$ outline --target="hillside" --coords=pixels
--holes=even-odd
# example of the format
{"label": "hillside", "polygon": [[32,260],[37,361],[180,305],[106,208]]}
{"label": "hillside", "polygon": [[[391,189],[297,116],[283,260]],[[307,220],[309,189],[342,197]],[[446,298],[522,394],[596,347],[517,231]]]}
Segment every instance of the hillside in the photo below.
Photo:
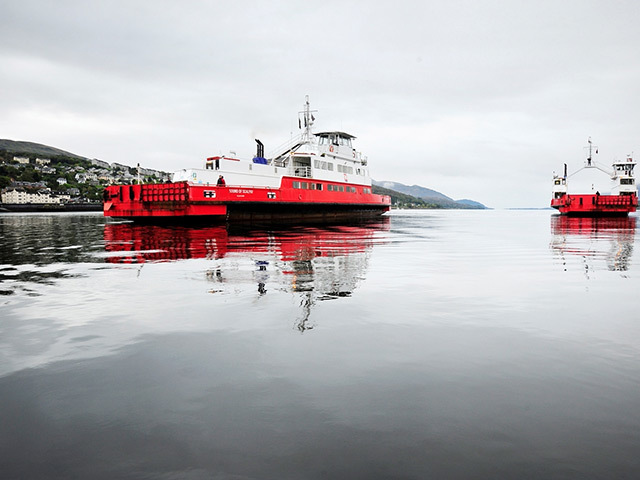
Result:
{"label": "hillside", "polygon": [[52,147],[36,143],[23,141],[16,141],[5,139],[0,139],[0,152],[2,151],[20,154],[43,156],[47,157],[52,156],[60,156],[77,159],[85,159],[87,158]]}
{"label": "hillside", "polygon": [[428,208],[474,209],[486,209],[487,207],[480,203],[475,201],[466,199],[457,201],[441,193],[434,190],[417,185],[408,186],[401,183],[389,181],[377,181],[373,180],[373,185],[384,188],[414,197],[423,200],[425,203],[433,206]]}
{"label": "hillside", "polygon": [[36,192],[48,190],[59,196],[68,195],[72,202],[97,202],[101,200],[104,186],[115,183],[126,184],[134,182],[139,174],[145,182],[158,182],[168,179],[168,173],[141,168],[139,173],[137,168],[114,163],[110,165],[106,162],[88,158],[48,146],[31,142],[20,142],[0,139],[0,188],[13,187],[22,188],[29,192]]}

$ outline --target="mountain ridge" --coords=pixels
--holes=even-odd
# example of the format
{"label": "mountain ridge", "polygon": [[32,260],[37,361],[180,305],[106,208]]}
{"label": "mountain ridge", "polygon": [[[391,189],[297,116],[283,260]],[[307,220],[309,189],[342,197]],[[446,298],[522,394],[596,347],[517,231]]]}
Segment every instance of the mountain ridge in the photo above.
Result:
{"label": "mountain ridge", "polygon": [[436,208],[473,209],[487,209],[488,207],[477,201],[467,199],[455,200],[444,194],[435,190],[417,185],[413,185],[409,186],[398,182],[388,181],[380,181],[372,180],[373,185],[398,192],[423,200],[427,203],[436,206]]}

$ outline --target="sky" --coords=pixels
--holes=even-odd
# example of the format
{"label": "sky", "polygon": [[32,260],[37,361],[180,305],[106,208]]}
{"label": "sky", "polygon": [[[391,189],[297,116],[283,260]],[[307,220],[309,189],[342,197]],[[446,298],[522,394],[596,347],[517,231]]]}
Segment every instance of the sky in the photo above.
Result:
{"label": "sky", "polygon": [[0,138],[42,143],[86,157],[168,171],[203,166],[205,157],[233,152],[249,159],[255,152],[255,137],[262,140],[267,154],[299,132],[297,119],[307,94],[316,115],[315,131],[342,130],[356,136],[355,147],[368,156],[372,178],[431,188],[456,199],[472,199],[494,208],[548,207],[553,172],[561,172],[566,162],[571,172],[583,166],[588,138],[600,147],[596,160],[605,166],[634,152],[640,153],[640,4],[637,0],[329,1],[150,1],[0,0]]}

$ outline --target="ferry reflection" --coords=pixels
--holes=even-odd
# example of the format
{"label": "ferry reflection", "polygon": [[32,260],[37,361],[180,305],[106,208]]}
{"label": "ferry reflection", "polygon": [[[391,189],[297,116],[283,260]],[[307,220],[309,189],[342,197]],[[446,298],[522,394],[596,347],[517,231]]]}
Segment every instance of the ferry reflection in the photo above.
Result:
{"label": "ferry reflection", "polygon": [[559,215],[551,215],[551,228],[552,236],[551,247],[553,251],[562,261],[566,272],[568,257],[580,257],[587,276],[589,276],[589,270],[595,268],[604,262],[608,271],[627,271],[633,251],[637,218],[633,216],[625,217],[603,217],[599,218],[585,217],[570,217]]}
{"label": "ferry reflection", "polygon": [[370,251],[374,244],[385,241],[380,233],[389,229],[389,218],[384,218],[377,222],[354,226],[337,226],[317,228],[304,228],[270,231],[256,230],[233,233],[223,226],[199,228],[140,225],[129,223],[109,223],[105,225],[104,235],[108,261],[114,263],[138,263],[203,258],[212,260],[212,265],[206,272],[206,280],[212,283],[209,292],[215,294],[233,293],[248,285],[257,286],[257,297],[264,296],[271,288],[292,292],[299,296],[302,313],[295,326],[302,331],[314,328],[310,321],[310,315],[314,302],[350,296],[366,272]]}

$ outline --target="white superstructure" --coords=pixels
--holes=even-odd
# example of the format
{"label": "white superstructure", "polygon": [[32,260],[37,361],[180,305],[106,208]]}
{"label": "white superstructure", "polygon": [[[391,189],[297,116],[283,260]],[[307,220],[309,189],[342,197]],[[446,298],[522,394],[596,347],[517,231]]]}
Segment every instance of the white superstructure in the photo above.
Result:
{"label": "white superstructure", "polygon": [[312,128],[315,119],[307,97],[304,108],[299,119],[301,127],[304,123],[304,131],[292,140],[278,148],[270,158],[263,158],[263,144],[257,139],[258,149],[257,155],[251,161],[225,156],[208,158],[204,169],[185,169],[175,172],[172,177],[173,182],[186,181],[195,184],[215,185],[220,175],[224,176],[226,185],[249,186],[279,187],[283,176],[287,176],[323,180],[338,183],[371,186],[371,180],[367,163],[367,158],[353,147],[352,142],[355,137],[347,133],[339,131],[332,131],[313,133]]}
{"label": "white superstructure", "polygon": [[612,182],[612,186],[611,190],[612,194],[628,194],[637,193],[637,187],[633,173],[636,162],[629,155],[625,161],[613,163],[613,172],[610,174]]}
{"label": "white superstructure", "polygon": [[[573,194],[592,194],[625,195],[637,193],[637,187],[634,176],[634,168],[636,163],[629,154],[624,161],[614,161],[610,170],[598,164],[593,158],[594,150],[597,155],[599,149],[592,145],[591,139],[588,139],[588,154],[583,167],[567,176],[567,167],[565,163],[563,176],[554,175],[552,188],[553,198],[559,198],[568,193]],[[610,189],[606,190],[606,186],[599,180],[604,172],[610,179]],[[573,177],[571,184],[571,192],[568,188],[568,179],[581,172],[580,177]]]}

